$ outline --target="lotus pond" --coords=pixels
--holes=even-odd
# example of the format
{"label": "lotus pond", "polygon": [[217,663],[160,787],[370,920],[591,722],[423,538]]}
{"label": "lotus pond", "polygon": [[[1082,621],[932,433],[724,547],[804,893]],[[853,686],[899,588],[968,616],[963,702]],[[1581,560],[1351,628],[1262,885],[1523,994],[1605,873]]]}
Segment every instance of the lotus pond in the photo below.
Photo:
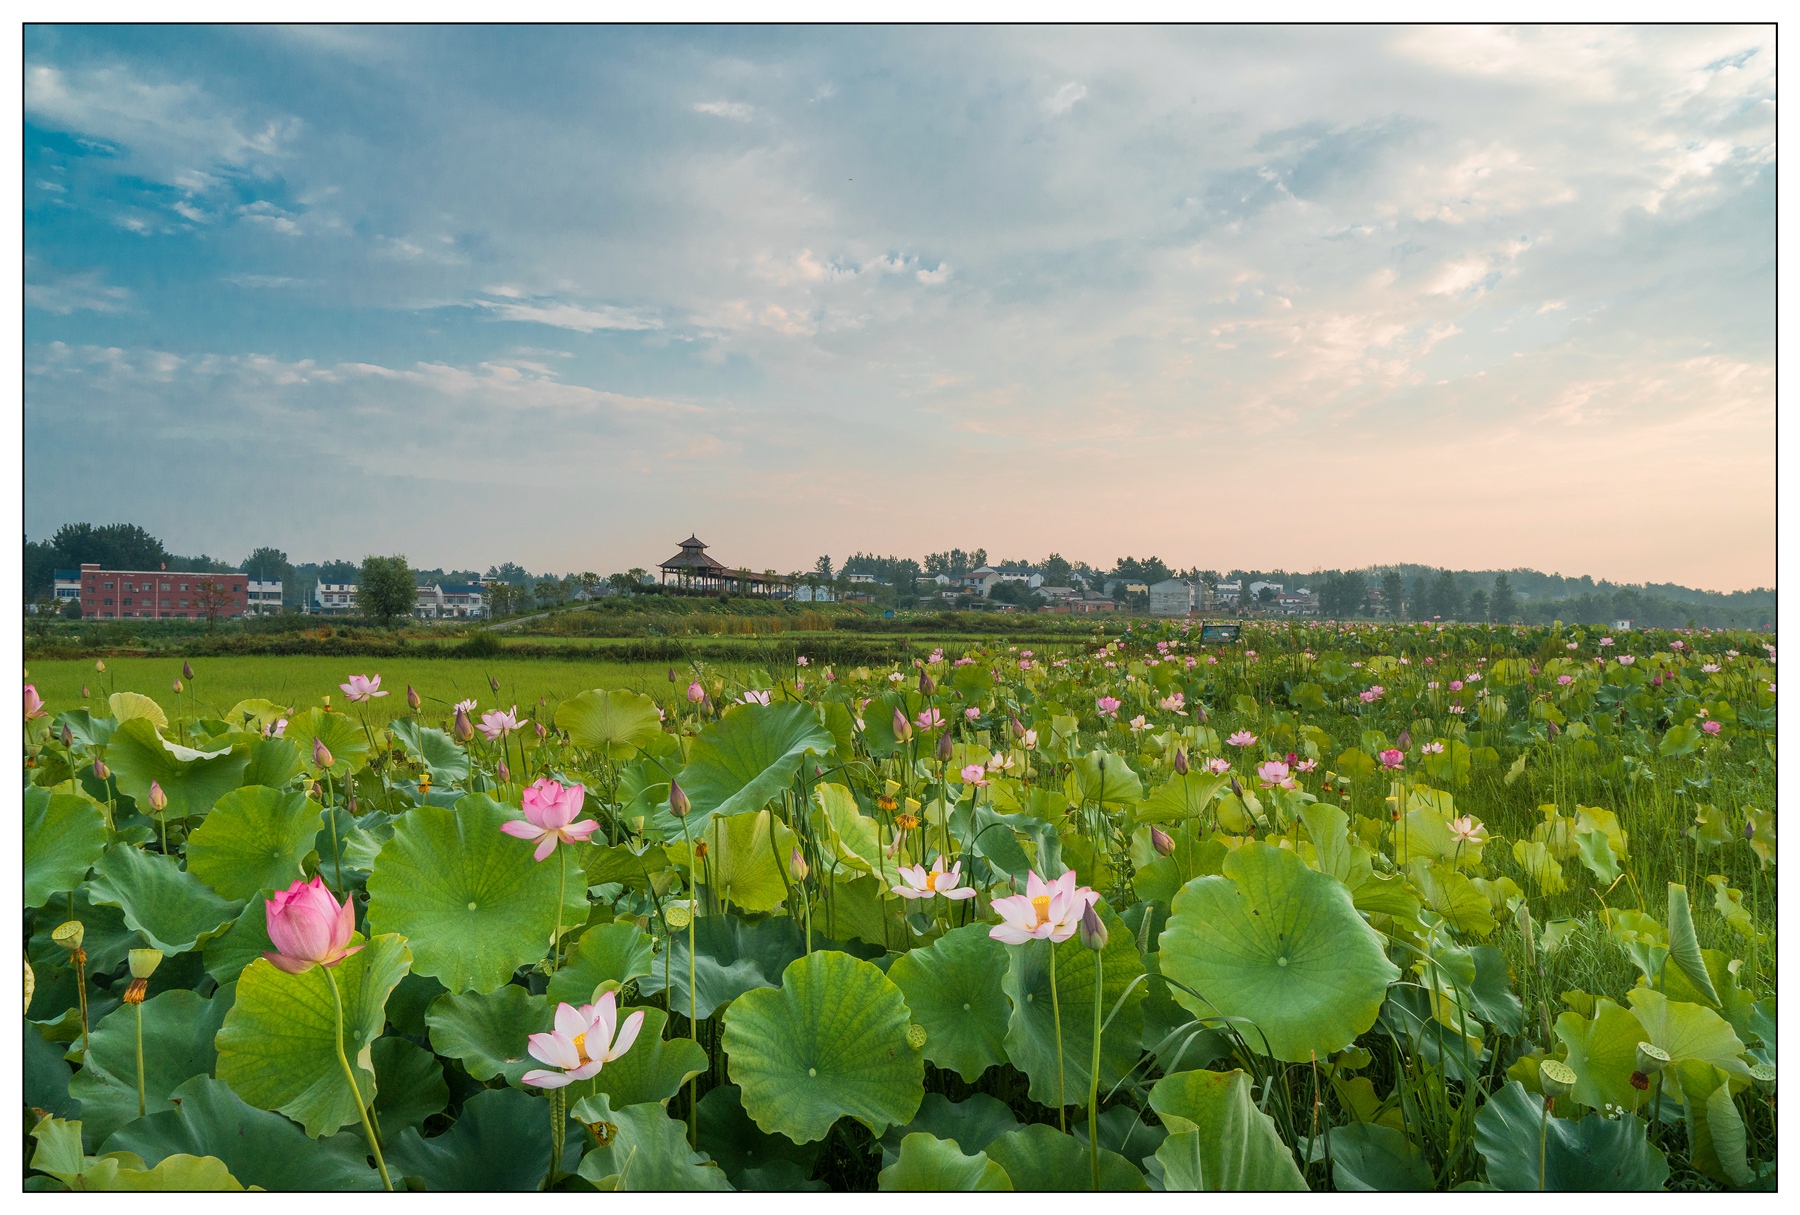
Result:
{"label": "lotus pond", "polygon": [[449,707],[352,669],[293,704],[247,698],[223,710],[94,681],[102,694],[71,703],[25,688],[24,841],[26,1190],[1772,1190],[1776,1184],[1775,649],[1765,634],[1462,626],[1256,625],[1225,647],[1169,622],[1056,656],[996,641],[896,668],[658,669],[659,681],[539,697],[522,678]]}

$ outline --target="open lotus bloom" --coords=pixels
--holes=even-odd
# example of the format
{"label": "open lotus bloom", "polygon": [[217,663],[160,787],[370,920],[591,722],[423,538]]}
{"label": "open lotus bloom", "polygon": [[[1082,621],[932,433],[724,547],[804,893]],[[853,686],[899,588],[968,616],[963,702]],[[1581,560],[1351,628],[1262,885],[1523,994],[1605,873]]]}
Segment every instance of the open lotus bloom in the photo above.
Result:
{"label": "open lotus bloom", "polygon": [[628,1052],[638,1036],[645,1014],[641,1009],[628,1016],[614,1038],[616,1019],[616,993],[608,991],[595,1003],[578,1008],[563,1002],[556,1010],[553,1032],[532,1034],[528,1039],[528,1050],[532,1057],[558,1070],[531,1070],[522,1075],[522,1083],[542,1088],[557,1088],[598,1075],[604,1064],[618,1059]]}
{"label": "open lotus bloom", "polygon": [[348,896],[340,905],[327,889],[321,876],[309,882],[296,881],[286,891],[278,892],[265,903],[268,935],[277,952],[262,954],[273,965],[289,974],[298,974],[317,964],[329,967],[360,950],[362,946],[347,947],[355,929],[354,911]]}
{"label": "open lotus bloom", "polygon": [[902,884],[892,887],[893,892],[906,899],[929,899],[936,894],[955,901],[974,897],[977,892],[973,888],[961,885],[959,860],[947,873],[944,869],[944,858],[940,854],[929,872],[921,865],[898,869],[898,874]]}
{"label": "open lotus bloom", "polygon": [[533,858],[541,862],[547,858],[560,843],[574,844],[585,842],[600,825],[596,820],[574,821],[584,805],[585,790],[582,785],[567,787],[543,777],[524,790],[521,801],[526,821],[514,820],[501,824],[501,831],[521,839],[538,842]]}
{"label": "open lotus bloom", "polygon": [[495,741],[523,727],[523,721],[517,717],[517,705],[507,712],[494,711],[482,715],[478,728],[489,741]]}
{"label": "open lotus bloom", "polygon": [[339,685],[351,702],[360,702],[389,695],[389,693],[380,690],[380,674],[376,675],[372,678],[358,674],[349,676],[349,682]]}
{"label": "open lotus bloom", "polygon": [[1008,944],[1021,944],[1034,939],[1047,939],[1055,943],[1065,941],[1077,932],[1082,913],[1100,897],[1095,890],[1077,886],[1075,873],[1070,869],[1052,883],[1047,883],[1033,871],[1029,871],[1026,893],[992,901],[993,910],[1002,916],[1002,923],[990,929],[990,937]]}

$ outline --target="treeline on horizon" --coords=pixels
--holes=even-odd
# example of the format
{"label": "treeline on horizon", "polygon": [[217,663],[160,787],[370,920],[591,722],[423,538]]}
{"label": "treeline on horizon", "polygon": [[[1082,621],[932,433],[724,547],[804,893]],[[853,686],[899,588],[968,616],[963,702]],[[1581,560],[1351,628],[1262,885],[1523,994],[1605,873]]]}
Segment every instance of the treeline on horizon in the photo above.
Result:
{"label": "treeline on horizon", "polygon": [[[1041,560],[993,560],[984,548],[944,550],[916,559],[856,552],[839,566],[823,555],[810,571],[793,571],[808,582],[843,584],[846,573],[867,573],[886,584],[876,598],[893,607],[915,607],[917,579],[938,574],[953,576],[987,565],[997,569],[1031,569],[1043,574],[1046,585],[1066,585],[1077,579],[1097,589],[1106,581],[1155,583],[1174,576],[1200,582],[1271,582],[1293,591],[1304,586],[1320,596],[1320,614],[1341,618],[1393,618],[1392,604],[1398,599],[1401,619],[1500,620],[1602,624],[1625,618],[1646,627],[1770,627],[1775,619],[1777,592],[1771,587],[1722,593],[1667,583],[1633,584],[1519,568],[1504,570],[1452,570],[1417,564],[1314,571],[1177,568],[1156,557],[1120,557],[1107,569],[1053,554]],[[24,583],[28,603],[50,597],[55,570],[96,563],[108,568],[240,573],[283,582],[286,603],[302,603],[315,582],[359,581],[363,562],[348,559],[296,564],[274,546],[260,547],[236,563],[205,555],[183,556],[169,552],[160,540],[136,524],[66,524],[46,541],[25,540]],[[504,562],[479,570],[412,569],[416,582],[455,584],[486,577],[520,588],[519,606],[528,606],[538,585],[607,584],[620,591],[648,577],[641,567],[610,575],[532,574],[515,562]]]}

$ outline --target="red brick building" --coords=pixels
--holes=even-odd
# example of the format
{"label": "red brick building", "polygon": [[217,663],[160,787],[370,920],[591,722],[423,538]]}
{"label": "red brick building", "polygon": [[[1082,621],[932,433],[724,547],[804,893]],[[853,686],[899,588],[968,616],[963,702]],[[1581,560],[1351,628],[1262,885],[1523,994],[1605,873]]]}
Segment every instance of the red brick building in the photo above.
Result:
{"label": "red brick building", "polygon": [[[83,564],[80,570],[80,601],[84,618],[119,619],[206,619],[203,601],[210,593],[217,596],[219,618],[243,617],[247,610],[246,575],[239,573],[206,574],[186,572],[102,570],[97,564]],[[201,583],[211,584],[215,591],[201,591]]]}

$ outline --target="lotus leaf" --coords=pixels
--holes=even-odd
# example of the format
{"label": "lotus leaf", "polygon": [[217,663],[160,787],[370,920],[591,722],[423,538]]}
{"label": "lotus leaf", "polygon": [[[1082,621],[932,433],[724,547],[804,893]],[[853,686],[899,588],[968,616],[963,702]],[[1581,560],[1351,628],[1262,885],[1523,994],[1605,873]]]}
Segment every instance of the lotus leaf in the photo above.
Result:
{"label": "lotus leaf", "polygon": [[158,783],[169,802],[159,817],[171,819],[196,817],[206,814],[219,797],[239,785],[249,760],[248,749],[227,748],[214,752],[201,752],[164,740],[149,717],[138,717],[122,722],[106,746],[105,760],[119,789],[147,811],[149,786]]}
{"label": "lotus leaf", "polygon": [[717,1161],[735,1183],[745,1172],[758,1165],[779,1164],[792,1166],[802,1177],[809,1173],[822,1145],[818,1143],[797,1144],[783,1135],[766,1133],[757,1128],[743,1109],[740,1088],[734,1084],[722,1084],[708,1091],[700,1100],[697,1119],[699,1147]]}
{"label": "lotus leaf", "polygon": [[880,1171],[878,1188],[882,1191],[1010,1191],[1014,1188],[1005,1170],[981,1151],[966,1156],[954,1142],[940,1140],[922,1131],[905,1135],[897,1160]]}
{"label": "lotus leaf", "polygon": [[1549,1118],[1543,1178],[1539,1177],[1539,1141],[1543,1101],[1512,1080],[1485,1102],[1475,1117],[1476,1148],[1486,1162],[1488,1182],[1496,1189],[1515,1192],[1548,1191],[1564,1192],[1641,1191],[1660,1189],[1669,1172],[1663,1153],[1647,1142],[1645,1122],[1633,1117],[1610,1119],[1594,1113],[1579,1121],[1555,1117]]}
{"label": "lotus leaf", "polygon": [[424,1014],[433,1050],[442,1055],[459,1060],[474,1078],[485,1082],[502,1075],[509,1085],[520,1085],[524,1073],[542,1066],[528,1055],[528,1035],[549,1030],[552,1025],[552,1009],[544,996],[533,995],[524,987],[508,984],[488,993],[468,992],[439,995]]}
{"label": "lotus leaf", "polygon": [[[588,1095],[601,1092],[617,1107],[647,1103],[666,1104],[690,1078],[703,1072],[710,1064],[706,1051],[688,1037],[668,1038],[664,1036],[670,1014],[656,1007],[646,1007],[638,1039],[624,1056],[605,1065],[598,1077],[570,1089],[571,1094]],[[617,1014],[620,1022],[636,1009],[620,1007]]]}
{"label": "lotus leaf", "polygon": [[721,718],[707,726],[695,740],[691,756],[677,778],[693,805],[688,827],[698,835],[704,831],[707,819],[715,813],[727,815],[758,811],[792,781],[805,755],[825,755],[835,743],[809,706],[787,702],[771,706],[743,705],[727,709]]}
{"label": "lotus leaf", "polygon": [[108,839],[106,813],[99,805],[85,797],[33,787],[25,790],[23,798],[24,854],[23,858],[25,906],[39,907],[56,894],[70,891],[79,885],[104,852]]}
{"label": "lotus leaf", "polygon": [[609,981],[622,986],[633,979],[650,974],[655,961],[654,940],[633,922],[620,921],[588,928],[568,956],[564,966],[551,977],[546,994],[551,1004],[568,1003],[578,1006],[592,1002],[600,985]]}
{"label": "lotus leaf", "polygon": [[595,690],[581,693],[558,706],[554,718],[555,726],[567,732],[573,745],[591,749],[614,760],[630,759],[648,743],[661,734],[661,717],[653,700],[648,696],[623,690]]}
{"label": "lotus leaf", "polygon": [[616,1191],[723,1191],[732,1189],[722,1168],[689,1147],[683,1124],[670,1118],[658,1102],[614,1107],[605,1095],[587,1097],[570,1110],[576,1120],[588,1125],[605,1124],[611,1128],[609,1141],[588,1151],[581,1159],[579,1174],[600,1189]]}
{"label": "lotus leaf", "polygon": [[376,1098],[374,1104],[384,1136],[390,1136],[405,1128],[419,1126],[429,1117],[444,1112],[449,1102],[449,1089],[445,1081],[442,1064],[431,1052],[402,1037],[390,1035],[375,1040],[371,1048],[371,1056],[376,1077]]}
{"label": "lotus leaf", "polygon": [[1327,1141],[1334,1183],[1339,1191],[1419,1192],[1433,1189],[1434,1175],[1419,1150],[1399,1129],[1376,1123],[1355,1122],[1329,1130]]}
{"label": "lotus leaf", "polygon": [[937,1066],[954,1070],[967,1082],[973,1083],[987,1068],[1004,1062],[1010,1007],[1001,986],[1009,967],[1007,947],[988,936],[988,925],[977,923],[952,930],[931,945],[902,954],[889,968],[888,977],[901,989],[914,1020],[926,1030],[925,1059]]}
{"label": "lotus leaf", "polygon": [[[1137,1063],[1141,1049],[1144,982],[1135,982],[1145,971],[1130,932],[1105,903],[1097,904],[1110,939],[1099,956],[1074,937],[1054,946],[1042,941],[1007,947],[1008,970],[1001,986],[1013,1005],[1004,1046],[1011,1062],[1030,1077],[1030,1099],[1055,1107],[1059,1094],[1055,1005],[1060,1005],[1063,1050],[1061,1092],[1072,1102],[1084,1100],[1089,1084],[1094,1008],[1094,969],[1096,955],[1102,968],[1102,1017],[1113,1017],[1102,1036],[1101,1089],[1110,1089]],[[1057,1000],[1051,1000],[1050,948],[1056,948]],[[1123,996],[1125,1002],[1115,1016],[1113,1010]]]}
{"label": "lotus leaf", "polygon": [[551,1155],[548,1127],[548,1101],[514,1089],[481,1090],[466,1101],[456,1122],[446,1133],[427,1139],[410,1127],[392,1138],[385,1158],[398,1186],[400,1177],[420,1182],[425,1190],[437,1192],[482,1191],[530,1191],[539,1188],[548,1173]]}
{"label": "lotus leaf", "polygon": [[283,736],[296,747],[307,769],[323,775],[316,762],[314,742],[322,742],[334,761],[328,772],[334,780],[341,781],[364,766],[368,762],[369,742],[362,726],[357,720],[341,712],[330,712],[322,708],[313,708],[291,716]]}
{"label": "lotus leaf", "polygon": [[88,888],[93,901],[119,907],[128,926],[137,931],[149,944],[169,955],[193,949],[200,941],[224,928],[238,916],[242,904],[221,898],[191,873],[182,870],[174,858],[153,854],[125,844],[114,844],[107,849],[96,867],[97,873]]}
{"label": "lotus leaf", "polygon": [[1290,1150],[1281,1140],[1271,1119],[1252,1102],[1249,1077],[1239,1069],[1230,1072],[1188,1071],[1165,1076],[1152,1088],[1150,1102],[1170,1132],[1154,1157],[1162,1164],[1164,1187],[1169,1190],[1222,1191],[1247,1190],[1303,1190],[1307,1188]]}
{"label": "lotus leaf", "polygon": [[[1093,1191],[1092,1168],[1086,1147],[1071,1136],[1046,1125],[1033,1123],[995,1138],[985,1149],[990,1160],[1002,1167],[1016,1189],[1028,1191]],[[1141,1172],[1125,1158],[1103,1147],[1100,1151],[1100,1190],[1105,1191],[1135,1191],[1148,1189]]]}
{"label": "lotus leaf", "polygon": [[231,899],[249,899],[261,890],[282,889],[303,878],[302,863],[311,850],[321,819],[321,807],[301,793],[247,785],[221,797],[203,823],[189,836],[187,857],[190,872],[220,894]]}
{"label": "lotus leaf", "polygon": [[[233,1003],[234,989],[227,985],[208,1000],[189,990],[165,991],[146,1000],[142,1006],[146,1110],[151,1113],[171,1109],[170,1094],[190,1078],[212,1073],[217,1058],[213,1039]],[[80,1101],[84,1126],[95,1142],[102,1142],[116,1130],[139,1117],[137,1078],[137,1010],[123,1005],[93,1025],[90,1048],[82,1068],[70,1083],[70,1096]]]}

